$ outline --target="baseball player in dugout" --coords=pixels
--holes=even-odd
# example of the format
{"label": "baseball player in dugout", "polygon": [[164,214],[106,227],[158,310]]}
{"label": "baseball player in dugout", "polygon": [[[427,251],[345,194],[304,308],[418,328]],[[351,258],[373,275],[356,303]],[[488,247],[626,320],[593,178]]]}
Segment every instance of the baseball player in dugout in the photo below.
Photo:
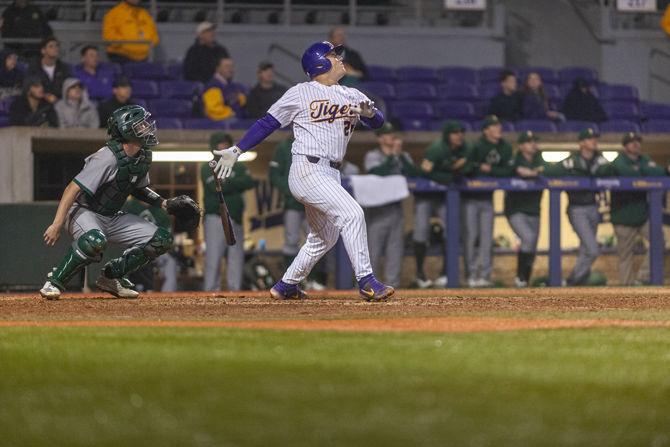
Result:
{"label": "baseball player in dugout", "polygon": [[[494,212],[493,205],[493,191],[490,192],[468,192],[463,194],[463,223],[465,247],[464,252],[467,279],[469,287],[491,287]],[[510,162],[512,155],[512,146],[502,137],[502,124],[496,115],[487,115],[482,124],[482,135],[469,153],[468,173],[474,176],[493,177],[508,177],[512,175],[512,168]]]}
{"label": "baseball player in dugout", "polygon": [[[650,274],[648,256],[643,256],[643,260],[639,270],[636,275],[633,268],[633,257],[638,238],[649,241],[649,215],[646,191],[611,191],[611,220],[617,240],[617,251],[619,258],[619,268],[620,284],[628,286],[633,285],[648,284]],[[624,134],[622,140],[623,149],[612,163],[600,166],[597,175],[627,177],[662,176],[666,175],[666,170],[659,166],[647,155],[642,153],[642,138],[638,133],[631,132]]]}
{"label": "baseball player in dugout", "polygon": [[[566,284],[570,286],[585,285],[589,279],[592,265],[595,261],[599,253],[599,247],[596,236],[600,216],[595,191],[583,190],[581,191],[571,191],[567,193],[569,202],[567,211],[569,220],[580,241],[578,256],[573,270],[567,279]],[[567,176],[594,177],[600,167],[606,165],[607,161],[598,150],[598,133],[591,128],[587,128],[578,133],[579,149],[573,152],[561,162],[548,166],[545,171],[547,176]]]}
{"label": "baseball player in dugout", "polygon": [[108,242],[115,243],[127,248],[120,256],[107,262],[96,282],[98,288],[120,298],[134,298],[138,296],[127,276],[167,251],[171,246],[173,238],[169,229],[158,227],[138,216],[120,211],[129,195],[153,206],[161,206],[176,218],[184,229],[194,229],[199,224],[200,210],[193,200],[185,196],[166,200],[149,188],[149,170],[152,159],[152,148],[158,144],[155,122],[142,106],[130,105],[116,110],[108,120],[107,129],[110,138],[102,148],[85,159],[84,167],[67,186],[62,196],[53,223],[45,230],[44,239],[47,245],[52,246],[58,241],[63,226],[75,240],[61,262],[48,273],[48,278],[40,293],[44,298],[57,300],[71,278],[86,265],[100,261]]}
{"label": "baseball player in dugout", "polygon": [[[383,257],[384,263],[384,279],[390,285],[397,288],[400,284],[401,274],[404,255],[404,221],[403,200],[379,206],[364,208],[369,234],[369,246],[371,262],[374,271],[380,272]],[[402,140],[390,123],[386,123],[376,131],[378,147],[366,153],[364,159],[364,166],[366,173],[380,176],[401,175],[412,177],[420,175],[418,168],[414,165],[410,155],[402,150]]]}
{"label": "baseball player in dugout", "polygon": [[[442,185],[447,185],[467,170],[466,166],[468,154],[470,147],[464,138],[465,127],[458,121],[446,121],[442,130],[442,137],[430,144],[426,150],[420,166],[422,176]],[[425,273],[424,266],[428,245],[431,225],[430,223],[431,217],[436,216],[440,218],[443,224],[443,228],[446,227],[446,210],[443,193],[415,193],[415,206],[413,238],[417,272],[417,287],[422,288],[436,287],[442,288],[447,286],[446,265],[443,258],[441,274],[435,281],[428,279]]]}
{"label": "baseball player in dugout", "polygon": [[339,169],[346,153],[347,145],[359,120],[370,128],[379,129],[384,122],[383,115],[365,95],[356,89],[339,85],[339,80],[347,73],[342,61],[343,48],[327,42],[318,42],[306,49],[302,57],[302,69],[311,80],[293,86],[270,108],[265,116],[252,125],[235,147],[213,152],[220,157],[215,168],[220,179],[228,177],[240,154],[256,146],[275,130],[292,125],[295,139],[292,145],[292,161],[288,180],[290,192],[305,208],[310,230],[307,240],[281,279],[271,288],[271,295],[278,299],[293,299],[306,297],[299,286],[316,264],[335,244],[341,235],[358,283],[360,295],[366,300],[373,301],[385,300],[394,293],[394,289],[378,281],[373,274],[368,248],[367,234],[363,210],[350,194],[342,187]]}
{"label": "baseball player in dugout", "polygon": [[[528,287],[535,258],[540,226],[540,205],[543,191],[528,191],[526,192],[507,192],[505,196],[505,214],[512,229],[520,240],[520,246],[517,255],[517,271],[515,282],[515,287]],[[513,173],[522,178],[529,179],[536,178],[544,172],[544,162],[537,146],[538,137],[531,131],[524,131],[518,135],[518,150],[512,160]]]}
{"label": "baseball player in dugout", "polygon": [[[221,260],[227,253],[226,276],[228,290],[236,291],[241,290],[242,286],[244,262],[244,237],[243,216],[245,204],[243,196],[244,192],[254,187],[254,181],[244,163],[238,162],[233,165],[231,174],[222,186],[224,196],[232,222],[233,231],[236,236],[236,244],[227,247],[220,212],[216,189],[216,180],[208,163],[203,163],[201,169],[201,178],[203,183],[205,212],[204,225],[205,245],[206,243],[204,290],[209,291],[216,291],[221,290]],[[221,150],[231,147],[233,143],[232,137],[224,132],[216,132],[211,135],[209,144],[210,150]]]}

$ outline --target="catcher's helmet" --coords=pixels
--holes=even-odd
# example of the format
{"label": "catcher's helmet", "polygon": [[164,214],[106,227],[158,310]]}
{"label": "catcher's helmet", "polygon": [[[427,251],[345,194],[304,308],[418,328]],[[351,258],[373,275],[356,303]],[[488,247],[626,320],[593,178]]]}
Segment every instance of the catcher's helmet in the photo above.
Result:
{"label": "catcher's helmet", "polygon": [[342,45],[336,46],[329,42],[326,41],[313,44],[305,50],[301,59],[303,71],[311,78],[329,71],[332,67],[331,62],[327,59],[326,55],[330,53],[334,53],[337,55],[341,55],[345,49]]}
{"label": "catcher's helmet", "polygon": [[114,111],[107,122],[107,132],[112,138],[123,142],[132,141],[148,147],[155,146],[159,143],[156,136],[156,125],[149,112],[139,105],[126,105]]}

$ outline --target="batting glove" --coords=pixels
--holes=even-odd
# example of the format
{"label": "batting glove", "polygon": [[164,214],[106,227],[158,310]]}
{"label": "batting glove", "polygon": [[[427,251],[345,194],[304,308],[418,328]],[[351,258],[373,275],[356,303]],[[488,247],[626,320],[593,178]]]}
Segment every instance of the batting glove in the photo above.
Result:
{"label": "batting glove", "polygon": [[374,102],[363,101],[357,106],[355,105],[350,107],[350,110],[354,113],[362,116],[368,118],[372,118],[375,113]]}
{"label": "batting glove", "polygon": [[238,158],[242,152],[237,146],[233,146],[223,150],[213,150],[214,155],[220,156],[216,166],[214,167],[214,171],[219,179],[224,179],[230,176],[232,172],[232,169]]}

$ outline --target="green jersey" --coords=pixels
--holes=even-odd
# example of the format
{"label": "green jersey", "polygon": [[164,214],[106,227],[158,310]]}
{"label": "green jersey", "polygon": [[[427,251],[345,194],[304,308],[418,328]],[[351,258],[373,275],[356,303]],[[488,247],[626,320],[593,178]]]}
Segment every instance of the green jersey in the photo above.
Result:
{"label": "green jersey", "polygon": [[[467,166],[464,174],[475,176],[508,177],[512,175],[513,171],[511,164],[512,153],[513,153],[511,145],[505,140],[501,138],[497,143],[490,142],[483,135],[474,145],[472,149],[469,153]],[[491,190],[486,192],[469,192],[463,194],[464,198],[484,200],[491,200],[493,195]],[[490,172],[484,172],[480,170],[481,164],[487,164],[491,166]]]}
{"label": "green jersey", "polygon": [[[446,185],[454,181],[456,177],[469,169],[467,165],[467,158],[471,147],[465,143],[458,147],[452,148],[443,138],[435,141],[426,149],[422,163],[423,172],[423,176],[440,184]],[[453,164],[460,159],[466,159],[466,164],[455,169]]]}
{"label": "green jersey", "polygon": [[[245,204],[244,203],[243,193],[248,190],[254,187],[255,183],[250,175],[247,167],[242,162],[238,162],[233,165],[231,176],[222,182],[222,187],[223,193],[231,218],[239,224],[241,224]],[[203,183],[204,195],[205,214],[219,214],[219,203],[216,191],[216,182],[210,167],[204,162],[201,167],[201,178]]]}
{"label": "green jersey", "polygon": [[273,186],[279,190],[282,195],[285,210],[291,210],[304,211],[304,206],[293,197],[290,191],[288,180],[289,172],[292,162],[291,146],[294,140],[292,137],[279,143],[275,149],[272,160],[270,164],[269,174],[270,182]]}
{"label": "green jersey", "polygon": [[[580,151],[573,151],[568,157],[561,161],[547,166],[545,170],[545,175],[551,177],[594,177],[600,166],[607,164],[607,161],[597,150],[589,161],[582,157]],[[569,204],[581,206],[586,205],[595,205],[596,200],[594,191],[586,190],[581,191],[568,191]]]}
{"label": "green jersey", "polygon": [[[540,204],[543,192],[544,191],[515,192],[506,192],[505,197],[505,215],[510,216],[516,213],[522,213],[535,216],[540,215]],[[515,174],[518,167],[523,167],[533,169],[542,168],[544,164],[541,153],[537,152],[530,161],[520,151],[515,154],[512,160],[512,169]]]}

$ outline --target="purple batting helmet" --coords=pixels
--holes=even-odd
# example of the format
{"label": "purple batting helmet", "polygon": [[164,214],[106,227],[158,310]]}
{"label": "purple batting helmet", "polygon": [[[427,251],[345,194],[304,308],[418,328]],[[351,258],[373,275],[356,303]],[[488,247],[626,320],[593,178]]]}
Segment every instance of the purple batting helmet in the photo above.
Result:
{"label": "purple batting helmet", "polygon": [[332,68],[331,62],[327,59],[326,54],[333,53],[340,56],[344,50],[344,46],[335,46],[329,42],[325,41],[313,44],[305,50],[301,60],[303,71],[311,78],[327,72]]}

